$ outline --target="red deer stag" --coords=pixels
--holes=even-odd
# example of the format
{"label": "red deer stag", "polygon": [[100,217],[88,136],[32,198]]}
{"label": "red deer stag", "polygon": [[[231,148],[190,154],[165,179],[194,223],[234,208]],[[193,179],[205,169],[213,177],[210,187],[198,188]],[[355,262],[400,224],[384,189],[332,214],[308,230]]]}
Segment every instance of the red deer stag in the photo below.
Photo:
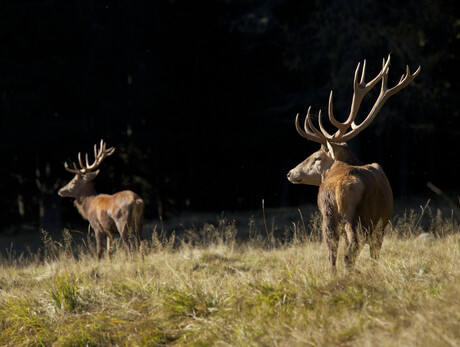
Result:
{"label": "red deer stag", "polygon": [[[388,55],[388,60],[383,59],[383,67],[379,74],[369,83],[364,82],[366,63],[364,59],[360,81],[358,81],[359,63],[356,69],[353,84],[354,89],[349,116],[343,124],[335,119],[333,112],[333,99],[331,90],[328,106],[329,120],[338,130],[332,135],[327,132],[323,125],[320,111],[318,115],[319,130],[313,125],[309,107],[302,131],[298,113],[294,124],[298,132],[302,137],[321,144],[320,150],[314,153],[287,174],[287,178],[294,184],[306,184],[319,186],[318,206],[322,216],[322,229],[323,237],[329,252],[329,259],[332,271],[336,272],[337,251],[340,237],[344,232],[339,229],[340,223],[344,222],[345,240],[345,253],[344,260],[347,271],[352,269],[356,259],[365,243],[369,243],[371,259],[377,260],[383,240],[384,229],[392,216],[393,206],[393,197],[390,184],[380,165],[376,163],[364,165],[353,155],[346,142],[353,138],[370,125],[387,99],[410,84],[420,71],[420,67],[411,75],[408,65],[398,84],[392,88],[387,87],[390,58]],[[381,80],[380,94],[366,118],[359,125],[354,122],[359,108],[364,96]]]}
{"label": "red deer stag", "polygon": [[97,169],[105,158],[113,154],[115,150],[114,146],[106,150],[106,144],[102,139],[100,145],[99,151],[96,144],[94,148],[95,161],[90,165],[88,161],[88,154],[86,154],[86,165],[83,164],[80,153],[78,153],[78,160],[80,168],[74,163],[72,169],[66,162],[64,166],[66,170],[76,175],[68,184],[59,190],[58,194],[62,197],[71,197],[75,199],[74,203],[78,210],[85,220],[88,220],[95,233],[97,249],[97,256],[100,260],[102,253],[102,248],[105,235],[107,242],[107,250],[109,257],[111,254],[111,241],[113,236],[118,231],[125,245],[131,247],[131,241],[128,233],[133,231],[140,246],[142,238],[142,227],[144,208],[144,202],[138,195],[131,191],[127,190],[116,193],[112,195],[102,194],[96,194],[92,181],[99,173],[99,169]]}

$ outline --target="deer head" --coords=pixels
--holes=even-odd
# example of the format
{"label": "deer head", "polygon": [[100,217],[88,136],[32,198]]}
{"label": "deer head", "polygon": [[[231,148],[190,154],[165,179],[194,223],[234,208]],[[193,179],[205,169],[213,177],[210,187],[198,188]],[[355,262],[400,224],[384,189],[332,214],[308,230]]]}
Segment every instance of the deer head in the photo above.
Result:
{"label": "deer head", "polygon": [[80,196],[93,193],[93,187],[91,181],[100,173],[98,168],[104,159],[114,153],[115,149],[114,146],[106,150],[106,143],[101,139],[99,151],[96,144],[94,147],[94,154],[95,158],[94,162],[90,165],[88,159],[88,154],[85,155],[85,164],[82,162],[81,153],[78,153],[78,162],[80,167],[78,168],[74,161],[72,169],[66,162],[64,166],[66,170],[74,174],[75,174],[74,178],[65,186],[59,190],[58,194],[62,197],[71,197],[76,198]]}
{"label": "deer head", "polygon": [[[299,123],[299,114],[296,115],[295,125],[298,132],[301,136],[307,139],[321,144],[321,149],[315,152],[288,173],[287,177],[289,181],[295,184],[306,184],[319,186],[328,170],[336,160],[341,161],[351,165],[357,165],[361,164],[355,157],[347,145],[346,142],[353,138],[370,125],[388,98],[410,84],[420,71],[420,67],[416,70],[414,74],[411,74],[408,66],[406,66],[406,74],[403,74],[398,84],[391,88],[387,87],[390,58],[390,54],[387,60],[383,59],[382,69],[374,79],[366,83],[365,80],[366,59],[364,62],[360,78],[358,83],[358,75],[360,68],[359,62],[355,71],[353,86],[354,90],[349,116],[346,121],[342,123],[336,120],[333,113],[333,93],[331,90],[328,106],[328,114],[330,122],[338,129],[332,136],[324,127],[321,116],[321,109],[318,114],[319,131],[311,120],[311,107],[309,107],[307,113],[304,123],[304,129],[302,129]],[[375,103],[367,116],[362,123],[356,125],[355,121],[359,108],[364,97],[380,80],[381,86],[380,93]]]}

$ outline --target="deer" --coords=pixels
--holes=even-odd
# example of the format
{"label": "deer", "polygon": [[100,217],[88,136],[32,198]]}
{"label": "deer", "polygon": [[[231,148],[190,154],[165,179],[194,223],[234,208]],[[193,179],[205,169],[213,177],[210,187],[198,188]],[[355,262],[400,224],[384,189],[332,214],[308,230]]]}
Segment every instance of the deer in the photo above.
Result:
{"label": "deer", "polygon": [[96,193],[93,185],[93,181],[100,171],[99,167],[104,159],[112,155],[116,151],[114,147],[106,148],[106,143],[101,139],[99,150],[94,144],[94,161],[90,165],[88,161],[88,154],[85,155],[85,163],[82,162],[81,153],[78,153],[78,158],[79,168],[74,161],[71,168],[65,161],[64,167],[69,172],[75,174],[74,178],[57,192],[62,197],[66,197],[75,198],[74,203],[78,211],[84,219],[88,221],[95,233],[97,258],[100,260],[102,256],[104,240],[104,236],[106,237],[107,249],[107,253],[110,259],[112,254],[111,243],[113,236],[119,233],[123,241],[124,245],[132,249],[132,245],[129,233],[133,232],[140,247],[142,240],[142,232],[144,209],[144,201],[135,193],[129,190],[120,191],[112,195]]}
{"label": "deer", "polygon": [[[384,230],[393,215],[393,195],[390,183],[381,166],[377,163],[365,164],[359,161],[346,143],[356,136],[371,124],[388,98],[408,86],[421,70],[421,66],[412,74],[406,64],[406,71],[394,87],[387,88],[390,59],[390,54],[387,60],[383,59],[382,68],[375,78],[365,83],[366,59],[364,61],[359,82],[358,77],[361,62],[357,64],[353,82],[353,93],[350,112],[345,122],[338,122],[333,113],[333,91],[330,92],[328,107],[328,117],[330,122],[337,130],[331,135],[323,125],[320,109],[318,116],[319,129],[312,121],[310,105],[302,129],[299,123],[299,113],[295,119],[295,126],[298,133],[306,139],[320,144],[321,148],[288,172],[287,177],[292,184],[304,184],[318,186],[317,204],[322,216],[322,236],[327,247],[330,266],[333,274],[337,272],[336,263],[340,237],[344,235],[344,262],[347,273],[353,271],[355,262],[365,244],[369,244],[371,261],[377,263],[384,236]],[[368,114],[361,123],[356,124],[355,120],[363,98],[381,80],[380,93]]]}

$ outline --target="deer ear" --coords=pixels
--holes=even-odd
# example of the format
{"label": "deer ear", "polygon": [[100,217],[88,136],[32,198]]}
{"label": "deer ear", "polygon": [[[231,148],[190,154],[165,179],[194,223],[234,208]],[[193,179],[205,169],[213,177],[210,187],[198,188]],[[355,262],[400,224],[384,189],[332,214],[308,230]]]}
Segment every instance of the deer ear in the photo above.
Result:
{"label": "deer ear", "polygon": [[330,156],[333,160],[337,159],[335,157],[334,149],[330,142],[328,141],[326,141],[328,152],[330,155]]}

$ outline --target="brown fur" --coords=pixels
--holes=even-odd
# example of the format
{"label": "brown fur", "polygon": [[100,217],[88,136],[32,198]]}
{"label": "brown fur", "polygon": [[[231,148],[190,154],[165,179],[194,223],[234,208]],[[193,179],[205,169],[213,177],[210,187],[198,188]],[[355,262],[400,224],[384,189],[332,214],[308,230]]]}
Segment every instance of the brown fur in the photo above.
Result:
{"label": "brown fur", "polygon": [[131,241],[129,237],[129,232],[134,232],[135,238],[140,247],[142,239],[142,231],[144,208],[144,202],[138,195],[131,191],[127,190],[116,193],[112,195],[102,194],[96,194],[91,181],[97,174],[97,173],[90,177],[85,177],[81,175],[76,175],[73,180],[60,190],[59,194],[64,197],[71,197],[75,198],[75,205],[84,219],[88,221],[95,232],[98,260],[102,255],[102,248],[104,241],[104,236],[106,237],[108,254],[111,255],[111,242],[114,235],[118,232],[125,244],[132,248]]}
{"label": "brown fur", "polygon": [[[334,151],[334,155],[335,159],[336,160],[352,165],[363,165],[363,163],[358,159],[356,157],[347,144],[343,143],[332,143],[329,145],[331,145]],[[329,149],[323,145],[321,145],[321,149],[320,150],[326,153],[329,153]]]}
{"label": "brown fur", "polygon": [[375,164],[357,166],[336,160],[325,174],[318,193],[318,205],[323,217],[323,237],[329,251],[329,258],[331,266],[335,272],[338,245],[340,236],[339,227],[340,221],[344,223],[345,239],[345,264],[347,269],[351,269],[364,244],[369,243],[371,258],[377,260],[383,240],[384,229],[392,216],[393,204],[393,199],[391,187],[380,165]]}
{"label": "brown fur", "polygon": [[[337,250],[341,234],[345,234],[345,262],[347,269],[351,269],[365,242],[369,244],[372,259],[377,260],[383,240],[383,230],[392,216],[393,204],[393,199],[391,187],[381,167],[377,164],[363,165],[353,154],[346,144],[331,144],[333,154],[324,146],[288,173],[288,179],[293,183],[319,185],[318,206],[323,217],[322,228],[324,241],[328,247],[330,264],[334,272],[336,271]],[[345,229],[341,232],[341,222]]]}

